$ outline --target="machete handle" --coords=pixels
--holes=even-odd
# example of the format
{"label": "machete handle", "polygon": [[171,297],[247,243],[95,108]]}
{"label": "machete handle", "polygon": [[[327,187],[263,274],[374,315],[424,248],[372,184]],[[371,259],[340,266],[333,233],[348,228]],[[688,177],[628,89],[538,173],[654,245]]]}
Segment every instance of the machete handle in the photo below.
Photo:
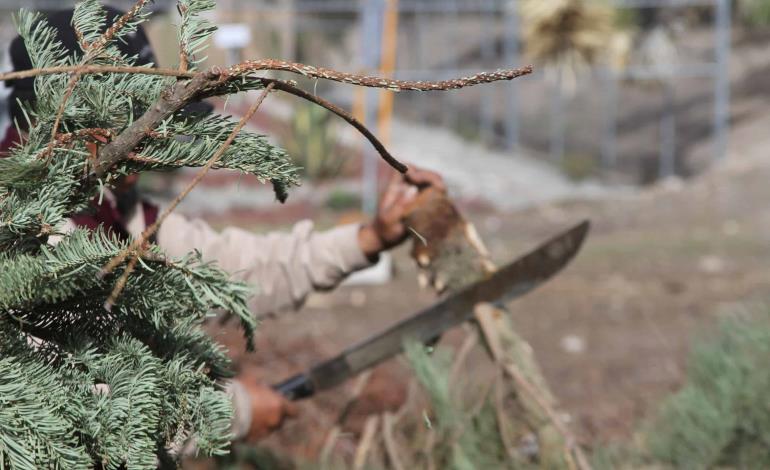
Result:
{"label": "machete handle", "polygon": [[315,394],[315,388],[308,376],[304,374],[299,374],[273,386],[273,389],[289,400],[294,401],[310,397]]}

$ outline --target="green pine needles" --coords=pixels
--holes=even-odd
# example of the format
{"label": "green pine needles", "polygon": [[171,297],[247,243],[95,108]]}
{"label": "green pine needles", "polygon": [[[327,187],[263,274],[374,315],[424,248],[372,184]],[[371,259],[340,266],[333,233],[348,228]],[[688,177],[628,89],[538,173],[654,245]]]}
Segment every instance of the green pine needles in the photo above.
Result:
{"label": "green pine needles", "polygon": [[[0,163],[0,469],[71,468],[143,469],[175,464],[181,447],[192,442],[200,455],[223,454],[229,442],[230,402],[216,381],[229,375],[229,364],[222,350],[199,327],[215,310],[240,319],[249,342],[255,326],[247,307],[248,289],[194,253],[180,260],[168,259],[147,241],[167,215],[211,167],[249,173],[274,186],[278,200],[286,199],[287,189],[298,184],[298,170],[284,152],[263,137],[242,128],[272,89],[299,97],[340,116],[360,132],[392,167],[403,173],[408,168],[391,156],[375,136],[349,113],[289,81],[264,77],[265,70],[281,71],[313,78],[396,91],[429,91],[452,90],[531,74],[532,67],[481,73],[464,78],[434,82],[397,80],[359,75],[271,59],[248,61],[226,69],[200,70],[208,40],[215,29],[204,13],[214,7],[214,0],[179,0],[179,66],[170,70],[140,64],[140,58],[127,56],[116,46],[148,18],[147,0],[138,0],[128,12],[111,23],[98,0],[82,0],[74,10],[72,22],[79,50],[71,52],[58,41],[56,32],[41,15],[22,10],[16,19],[34,70],[0,74],[2,81],[34,77],[35,103],[22,103],[24,138]],[[139,239],[122,241],[100,229],[65,232],[66,222],[128,174],[201,166],[200,174]],[[264,92],[238,124],[224,116],[182,113],[186,106],[200,99],[260,89]]]}
{"label": "green pine needles", "polygon": [[[8,158],[0,159],[0,469],[156,468],[159,464],[173,465],[180,448],[193,439],[199,455],[223,454],[228,444],[231,415],[230,400],[215,381],[229,375],[229,362],[220,347],[200,330],[201,322],[215,310],[239,317],[249,339],[255,325],[246,305],[250,290],[213,265],[202,263],[197,253],[180,260],[168,260],[157,247],[144,251],[121,294],[109,311],[103,307],[127,263],[105,276],[102,267],[130,246],[102,230],[61,233],[67,217],[88,207],[90,201],[124,175],[145,171],[204,166],[235,128],[235,123],[224,117],[168,113],[127,156],[95,178],[91,170],[95,156],[88,149],[97,137],[112,139],[127,130],[175,84],[175,77],[134,73],[58,74],[41,75],[35,79],[36,104],[25,107],[27,136]],[[40,15],[21,10],[16,19],[34,68],[74,65],[133,66],[135,58],[122,55],[115,44],[147,18],[143,1],[113,25],[97,0],[85,0],[77,6],[72,20],[81,44],[81,53],[69,54],[56,38],[56,33]],[[250,173],[285,188],[297,184],[296,171],[284,152],[259,135],[242,130],[214,167]],[[199,15],[214,5],[212,1],[180,0],[180,60],[193,71],[214,28]],[[245,80],[220,92],[262,87],[261,82]]]}

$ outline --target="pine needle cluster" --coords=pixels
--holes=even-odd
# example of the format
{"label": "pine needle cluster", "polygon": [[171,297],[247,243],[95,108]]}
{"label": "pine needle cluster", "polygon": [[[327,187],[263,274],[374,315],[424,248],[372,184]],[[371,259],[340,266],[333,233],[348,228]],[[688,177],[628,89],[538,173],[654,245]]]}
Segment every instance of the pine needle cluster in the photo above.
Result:
{"label": "pine needle cluster", "polygon": [[[135,173],[204,166],[236,127],[228,117],[172,113],[143,138],[132,154],[94,178],[92,145],[102,145],[93,137],[114,138],[130,127],[177,81],[174,77],[132,73],[54,73],[35,78],[36,103],[24,104],[26,137],[0,164],[0,468],[23,469],[50,468],[154,468],[159,464],[173,464],[177,450],[192,439],[200,455],[222,454],[230,442],[231,403],[216,381],[230,374],[228,360],[219,346],[201,331],[201,323],[215,311],[239,318],[249,339],[255,325],[246,305],[251,289],[230,279],[226,273],[193,253],[179,260],[166,259],[158,248],[145,249],[120,296],[109,311],[104,306],[127,263],[105,275],[102,267],[132,245],[103,230],[62,232],[68,217],[86,209],[122,176]],[[41,15],[22,10],[15,19],[34,68],[79,65],[135,66],[136,57],[124,56],[115,45],[148,17],[143,1],[114,24],[107,24],[107,13],[97,0],[84,0],[76,6],[72,21],[82,49],[72,54],[58,42],[56,32]],[[214,167],[244,172],[287,188],[297,183],[297,171],[282,150],[270,144],[263,136],[242,130]],[[215,28],[201,16],[214,5],[211,0],[180,0],[180,61],[187,71],[199,67],[207,40]],[[261,88],[263,82],[246,79],[219,92]]]}

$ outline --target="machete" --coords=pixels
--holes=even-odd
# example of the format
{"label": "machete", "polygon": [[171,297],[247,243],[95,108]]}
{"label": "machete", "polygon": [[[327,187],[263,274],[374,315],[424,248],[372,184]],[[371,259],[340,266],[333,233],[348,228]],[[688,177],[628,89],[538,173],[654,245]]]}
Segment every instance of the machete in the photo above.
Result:
{"label": "machete", "polygon": [[585,221],[549,240],[537,248],[483,279],[460,290],[392,326],[383,332],[347,349],[336,357],[316,365],[309,370],[272,387],[291,401],[309,397],[319,391],[337,386],[349,378],[401,352],[405,341],[426,342],[436,338],[446,330],[472,318],[475,305],[479,303],[505,303],[529,292],[553,276],[568,264],[579,250],[587,234],[590,223]]}

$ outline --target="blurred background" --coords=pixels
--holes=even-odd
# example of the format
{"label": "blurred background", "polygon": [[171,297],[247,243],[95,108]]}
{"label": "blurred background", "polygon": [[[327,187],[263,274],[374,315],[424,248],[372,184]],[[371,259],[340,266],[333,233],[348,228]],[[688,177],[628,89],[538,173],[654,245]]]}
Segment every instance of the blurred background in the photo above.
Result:
{"label": "blurred background", "polygon": [[[438,80],[533,63],[536,73],[516,80],[452,92],[392,94],[322,81],[299,80],[303,87],[347,109],[367,123],[399,159],[442,172],[457,201],[501,264],[572,222],[587,216],[595,223],[591,239],[575,264],[551,284],[511,306],[517,328],[532,346],[545,375],[584,443],[600,443],[628,438],[662,398],[682,385],[691,339],[712,328],[716,319],[764,299],[770,290],[770,162],[764,153],[770,145],[770,0],[220,0],[212,20],[220,27],[208,57],[209,65],[228,65],[245,59],[276,58],[349,71],[416,80]],[[272,95],[250,124],[283,145],[304,168],[305,180],[284,206],[275,203],[271,189],[240,175],[213,173],[182,205],[186,213],[207,218],[214,226],[237,225],[261,232],[312,217],[320,228],[360,219],[375,208],[378,190],[391,174],[362,139],[337,118],[288,96]],[[268,382],[283,378],[434,300],[416,286],[412,262],[402,249],[390,259],[385,275],[356,280],[334,293],[312,296],[304,313],[266,321],[257,354],[238,358],[259,367]],[[302,417],[269,441],[272,445],[313,458],[323,444],[322,434],[299,439],[303,429],[328,429],[343,401],[337,394],[324,394],[303,406]],[[352,414],[361,416],[399,407],[406,395],[404,365],[393,361],[377,369],[370,397]],[[156,12],[147,28],[161,65],[174,66],[177,59],[174,1],[155,0]],[[0,0],[0,41],[7,43],[15,34],[10,14],[20,7],[36,9],[62,8],[67,1]],[[175,195],[193,172],[147,178],[143,185],[159,199]],[[215,103],[222,113],[239,116],[255,96],[245,96]],[[238,335],[217,332],[237,352]],[[351,419],[350,433],[360,432],[361,420]]]}

